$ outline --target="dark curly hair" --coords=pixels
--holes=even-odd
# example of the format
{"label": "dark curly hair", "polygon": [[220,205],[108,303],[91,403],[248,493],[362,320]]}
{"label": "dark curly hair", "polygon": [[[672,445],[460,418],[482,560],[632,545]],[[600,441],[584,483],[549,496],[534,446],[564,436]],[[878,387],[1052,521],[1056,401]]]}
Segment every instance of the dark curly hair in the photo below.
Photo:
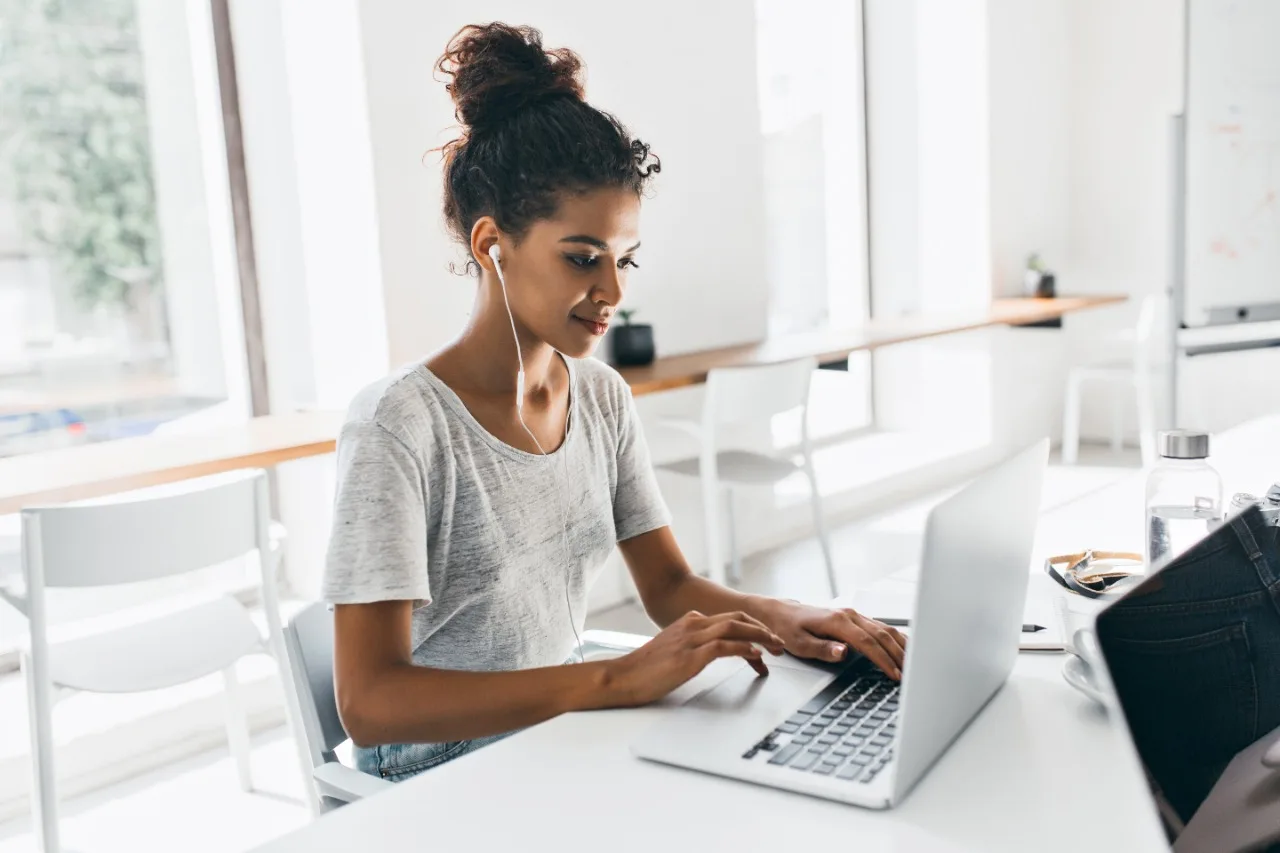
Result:
{"label": "dark curly hair", "polygon": [[534,221],[553,216],[563,195],[603,188],[625,188],[640,194],[651,176],[660,171],[660,161],[612,115],[586,104],[581,80],[582,62],[570,49],[545,50],[537,28],[496,23],[466,26],[453,36],[436,67],[453,99],[463,135],[441,147],[444,155],[444,215],[451,233],[468,246],[473,225],[481,216],[492,216],[500,229],[518,241]]}

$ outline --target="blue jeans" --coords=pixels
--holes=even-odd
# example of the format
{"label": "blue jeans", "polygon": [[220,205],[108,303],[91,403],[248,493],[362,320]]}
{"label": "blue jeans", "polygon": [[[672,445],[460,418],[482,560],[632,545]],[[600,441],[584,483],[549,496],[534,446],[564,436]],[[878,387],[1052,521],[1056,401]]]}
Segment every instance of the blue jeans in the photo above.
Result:
{"label": "blue jeans", "polygon": [[380,745],[372,747],[354,747],[355,766],[360,771],[396,782],[402,781],[507,737],[510,733],[468,740],[439,743],[416,743]]}
{"label": "blue jeans", "polygon": [[1098,616],[1097,633],[1137,749],[1154,782],[1184,821],[1191,818],[1234,755],[1280,725],[1280,548],[1277,528],[1267,526],[1256,506],[1236,516]]}

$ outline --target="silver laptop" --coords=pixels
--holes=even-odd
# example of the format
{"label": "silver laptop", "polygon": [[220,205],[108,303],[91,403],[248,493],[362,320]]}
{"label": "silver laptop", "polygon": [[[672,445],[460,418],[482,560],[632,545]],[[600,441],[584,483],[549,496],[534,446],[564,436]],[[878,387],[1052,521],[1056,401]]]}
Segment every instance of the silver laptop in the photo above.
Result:
{"label": "silver laptop", "polygon": [[926,527],[918,593],[901,685],[888,679],[861,657],[840,668],[786,658],[770,660],[770,676],[759,677],[744,664],[718,684],[695,696],[632,744],[633,753],[645,759],[872,808],[891,808],[902,800],[1006,681],[1017,655],[1048,442],[1046,438],[991,470],[931,511]]}

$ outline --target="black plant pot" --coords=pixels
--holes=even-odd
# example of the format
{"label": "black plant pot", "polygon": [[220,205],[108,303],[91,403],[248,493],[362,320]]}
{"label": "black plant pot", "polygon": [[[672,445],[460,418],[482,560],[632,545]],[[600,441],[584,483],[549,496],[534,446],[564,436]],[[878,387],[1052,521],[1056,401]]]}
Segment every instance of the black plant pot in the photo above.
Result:
{"label": "black plant pot", "polygon": [[640,366],[649,364],[655,359],[655,346],[652,326],[647,324],[628,324],[612,328],[610,336],[610,344],[613,363],[617,366]]}
{"label": "black plant pot", "polygon": [[1056,281],[1054,273],[1046,273],[1041,276],[1035,295],[1038,298],[1054,298],[1056,295]]}

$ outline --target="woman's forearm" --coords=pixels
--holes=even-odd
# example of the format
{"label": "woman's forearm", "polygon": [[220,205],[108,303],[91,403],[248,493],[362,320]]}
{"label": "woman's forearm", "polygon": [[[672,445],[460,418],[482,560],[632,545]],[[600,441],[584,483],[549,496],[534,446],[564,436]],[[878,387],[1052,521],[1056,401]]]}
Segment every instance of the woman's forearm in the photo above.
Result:
{"label": "woman's forearm", "polygon": [[634,580],[647,614],[658,625],[665,628],[691,611],[711,615],[741,611],[773,629],[779,611],[786,605],[776,599],[737,592],[697,576],[689,567],[670,528],[664,527],[621,542],[620,547]]}
{"label": "woman's forearm", "polygon": [[600,662],[507,672],[478,672],[432,669],[402,663],[362,677],[360,684],[336,685],[342,720],[353,741],[361,746],[396,743],[435,743],[470,739],[500,734],[531,726],[567,712],[610,706],[608,668]]}
{"label": "woman's forearm", "polygon": [[660,627],[665,627],[692,610],[709,615],[737,611],[742,611],[771,627],[772,611],[778,601],[767,597],[747,594],[732,590],[689,572],[672,573],[671,580],[660,589],[652,592],[643,602],[648,615]]}

